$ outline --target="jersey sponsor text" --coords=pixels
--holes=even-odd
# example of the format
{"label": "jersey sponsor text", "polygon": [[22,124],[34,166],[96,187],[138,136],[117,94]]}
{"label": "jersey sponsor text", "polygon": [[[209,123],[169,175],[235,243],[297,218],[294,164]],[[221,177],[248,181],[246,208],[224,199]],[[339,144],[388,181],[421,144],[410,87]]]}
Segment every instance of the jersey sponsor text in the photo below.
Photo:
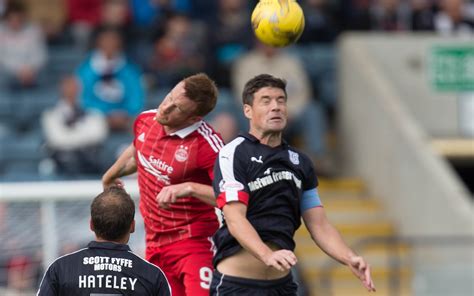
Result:
{"label": "jersey sponsor text", "polygon": [[274,172],[270,175],[261,178],[257,178],[257,179],[248,183],[249,188],[252,192],[256,190],[260,189],[273,184],[276,182],[286,180],[293,180],[296,186],[301,189],[302,182],[291,172],[289,171],[281,171],[277,172]]}

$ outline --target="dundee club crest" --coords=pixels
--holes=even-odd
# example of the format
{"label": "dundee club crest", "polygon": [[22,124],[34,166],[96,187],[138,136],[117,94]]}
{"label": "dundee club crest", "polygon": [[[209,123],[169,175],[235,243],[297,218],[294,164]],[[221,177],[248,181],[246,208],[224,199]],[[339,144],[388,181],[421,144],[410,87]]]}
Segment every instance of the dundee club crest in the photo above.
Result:
{"label": "dundee club crest", "polygon": [[300,163],[299,158],[299,154],[290,150],[288,150],[289,156],[290,161],[294,164],[297,165]]}

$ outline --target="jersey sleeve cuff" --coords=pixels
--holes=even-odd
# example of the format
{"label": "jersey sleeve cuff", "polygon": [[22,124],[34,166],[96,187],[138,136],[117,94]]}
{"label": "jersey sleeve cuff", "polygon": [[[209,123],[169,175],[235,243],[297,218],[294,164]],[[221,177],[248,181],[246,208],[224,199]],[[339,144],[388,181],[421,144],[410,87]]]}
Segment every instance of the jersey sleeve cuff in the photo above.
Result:
{"label": "jersey sleeve cuff", "polygon": [[228,203],[237,201],[242,203],[248,206],[249,195],[247,192],[243,191],[225,191],[227,192],[223,192],[218,195],[216,203],[217,203],[217,207],[222,210],[223,207]]}

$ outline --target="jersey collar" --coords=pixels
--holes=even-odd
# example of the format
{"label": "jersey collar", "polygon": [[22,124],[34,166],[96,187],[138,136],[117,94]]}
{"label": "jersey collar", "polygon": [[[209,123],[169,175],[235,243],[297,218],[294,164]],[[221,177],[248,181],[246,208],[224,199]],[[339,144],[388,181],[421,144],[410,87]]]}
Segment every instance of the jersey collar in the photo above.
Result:
{"label": "jersey collar", "polygon": [[203,121],[199,121],[187,127],[177,131],[170,134],[168,135],[171,136],[176,135],[182,139],[183,139],[193,132],[195,131],[201,126],[202,122]]}
{"label": "jersey collar", "polygon": [[[259,139],[258,139],[254,136],[251,134],[247,132],[243,132],[245,133],[241,133],[238,135],[247,139],[252,142],[256,143],[260,143]],[[283,138],[282,139],[282,145],[280,146],[288,146],[288,142]]]}
{"label": "jersey collar", "polygon": [[130,247],[128,245],[124,244],[115,243],[111,242],[102,242],[92,241],[88,244],[88,248],[100,249],[117,250],[126,251],[130,251]]}

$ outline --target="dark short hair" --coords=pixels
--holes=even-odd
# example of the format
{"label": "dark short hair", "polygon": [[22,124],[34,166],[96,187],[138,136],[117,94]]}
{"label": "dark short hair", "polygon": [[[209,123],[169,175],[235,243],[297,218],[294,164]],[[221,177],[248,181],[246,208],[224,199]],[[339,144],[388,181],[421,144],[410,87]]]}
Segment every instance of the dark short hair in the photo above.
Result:
{"label": "dark short hair", "polygon": [[27,9],[25,5],[22,1],[7,1],[7,4],[4,13],[4,17],[7,17],[13,14],[25,14],[27,13]]}
{"label": "dark short hair", "polygon": [[91,218],[94,231],[99,238],[111,241],[116,241],[122,239],[129,233],[131,225],[134,219],[135,211],[135,205],[129,194],[124,189],[117,187],[110,187],[98,195],[93,201],[91,205]]}
{"label": "dark short hair", "polygon": [[243,90],[242,97],[243,104],[252,105],[254,98],[254,94],[262,88],[267,87],[281,88],[287,97],[286,86],[286,80],[278,78],[268,74],[260,74],[249,80],[245,85]]}
{"label": "dark short hair", "polygon": [[211,112],[214,108],[216,104],[217,100],[218,92],[215,82],[211,79],[204,73],[199,73],[188,77],[183,80],[185,84],[184,86],[186,97],[193,101],[197,104],[197,108],[195,114],[199,116],[204,116]]}

